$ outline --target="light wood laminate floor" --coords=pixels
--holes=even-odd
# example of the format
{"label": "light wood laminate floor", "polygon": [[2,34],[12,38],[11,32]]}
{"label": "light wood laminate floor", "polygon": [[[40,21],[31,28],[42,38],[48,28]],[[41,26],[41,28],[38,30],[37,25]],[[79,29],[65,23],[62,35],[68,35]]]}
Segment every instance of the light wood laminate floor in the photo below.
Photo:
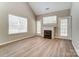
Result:
{"label": "light wood laminate floor", "polygon": [[46,39],[39,37],[35,37],[33,38],[25,39],[23,40],[8,44],[2,47],[0,47],[0,56],[3,57],[5,56],[10,57],[14,57],[12,56],[17,57],[73,57],[71,56],[76,57],[77,55],[74,49],[70,40],[60,39]]}

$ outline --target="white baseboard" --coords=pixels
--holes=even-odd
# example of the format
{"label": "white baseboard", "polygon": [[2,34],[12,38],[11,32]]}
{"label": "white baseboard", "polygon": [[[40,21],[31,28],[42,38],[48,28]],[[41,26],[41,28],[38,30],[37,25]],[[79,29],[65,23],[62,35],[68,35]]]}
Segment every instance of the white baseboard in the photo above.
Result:
{"label": "white baseboard", "polygon": [[72,40],[72,44],[75,50],[75,51],[79,57],[79,49],[76,48],[76,46]]}
{"label": "white baseboard", "polygon": [[63,37],[59,37],[55,36],[55,38],[63,39],[70,40],[72,39],[65,38]]}
{"label": "white baseboard", "polygon": [[18,38],[18,39],[6,42],[0,44],[0,46],[2,46],[13,42],[25,39],[25,38],[28,39],[26,38],[31,38],[35,36],[35,35],[27,37]]}

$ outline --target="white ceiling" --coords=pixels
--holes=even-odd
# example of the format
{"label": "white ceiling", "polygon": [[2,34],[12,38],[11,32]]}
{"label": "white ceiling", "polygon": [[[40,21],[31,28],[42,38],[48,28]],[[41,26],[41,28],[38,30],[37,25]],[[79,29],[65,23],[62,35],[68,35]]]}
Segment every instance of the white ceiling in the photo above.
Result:
{"label": "white ceiling", "polygon": [[[44,14],[52,12],[58,11],[66,9],[70,9],[71,7],[71,2],[29,2],[29,4],[35,13],[37,15]],[[46,9],[46,8],[51,8],[47,10]]]}

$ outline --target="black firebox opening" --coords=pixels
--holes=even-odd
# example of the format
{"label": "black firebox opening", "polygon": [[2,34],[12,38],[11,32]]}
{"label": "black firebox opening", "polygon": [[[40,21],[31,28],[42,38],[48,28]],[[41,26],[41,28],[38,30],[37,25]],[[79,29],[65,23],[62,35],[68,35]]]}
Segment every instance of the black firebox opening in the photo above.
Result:
{"label": "black firebox opening", "polygon": [[50,38],[52,38],[52,31],[50,30],[44,30],[44,38],[52,39]]}

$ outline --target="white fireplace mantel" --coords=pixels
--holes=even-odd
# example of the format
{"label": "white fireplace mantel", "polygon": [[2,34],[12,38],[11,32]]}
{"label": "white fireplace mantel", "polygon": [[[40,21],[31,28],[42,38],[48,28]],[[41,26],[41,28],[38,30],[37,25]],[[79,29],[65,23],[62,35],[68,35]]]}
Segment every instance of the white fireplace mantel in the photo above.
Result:
{"label": "white fireplace mantel", "polygon": [[43,26],[42,29],[42,35],[44,38],[44,30],[51,30],[52,32],[52,39],[54,39],[54,27],[56,26]]}

